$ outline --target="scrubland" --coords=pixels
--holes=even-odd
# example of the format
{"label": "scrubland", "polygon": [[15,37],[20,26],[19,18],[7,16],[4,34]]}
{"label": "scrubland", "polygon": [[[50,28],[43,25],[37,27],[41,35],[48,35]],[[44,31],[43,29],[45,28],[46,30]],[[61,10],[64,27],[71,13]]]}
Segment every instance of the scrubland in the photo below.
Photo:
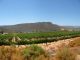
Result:
{"label": "scrubland", "polygon": [[5,45],[1,46],[0,47],[0,60],[80,60],[80,37],[75,37],[77,38],[74,38],[63,40],[58,41],[45,44],[46,43],[40,44],[35,44],[33,45],[34,44],[30,45],[18,45],[4,46]]}

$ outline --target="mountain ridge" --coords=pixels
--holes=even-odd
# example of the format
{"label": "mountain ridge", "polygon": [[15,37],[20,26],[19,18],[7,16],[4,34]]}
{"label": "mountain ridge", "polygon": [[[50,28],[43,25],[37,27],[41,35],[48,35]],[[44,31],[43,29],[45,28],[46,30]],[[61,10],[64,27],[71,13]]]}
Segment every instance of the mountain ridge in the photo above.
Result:
{"label": "mountain ridge", "polygon": [[[38,22],[34,23],[25,23],[13,25],[10,25],[0,26],[0,30],[1,30],[5,31],[6,29],[10,31],[19,32],[46,32],[50,31],[59,30],[60,28],[60,26],[52,23],[50,22]],[[2,28],[3,28],[3,29],[2,30]]]}
{"label": "mountain ridge", "polygon": [[24,23],[12,25],[8,25],[0,26],[0,31],[7,32],[44,32],[55,31],[63,29],[66,30],[71,30],[80,31],[80,26],[60,26],[56,24],[54,24],[50,22],[38,22],[34,23]]}

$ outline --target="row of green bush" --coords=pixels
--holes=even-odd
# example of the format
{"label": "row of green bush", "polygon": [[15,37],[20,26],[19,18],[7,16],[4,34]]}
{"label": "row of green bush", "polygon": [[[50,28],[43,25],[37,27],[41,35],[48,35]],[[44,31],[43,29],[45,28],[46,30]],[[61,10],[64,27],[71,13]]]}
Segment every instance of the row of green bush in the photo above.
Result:
{"label": "row of green bush", "polygon": [[[0,45],[10,45],[14,44],[21,45],[30,44],[34,44],[45,43],[52,42],[65,39],[72,38],[80,36],[80,32],[79,31],[77,32],[64,32],[58,31],[60,32],[45,32],[41,33],[43,32],[39,33],[29,33],[25,34],[21,33],[22,34],[18,33],[12,34],[0,35]],[[15,37],[18,36],[21,40],[18,41],[18,40],[14,42],[12,41],[13,39],[11,38]],[[36,39],[31,40],[31,38],[34,38],[35,36]],[[37,39],[39,38],[45,38],[43,39]],[[26,40],[24,39],[27,38]],[[29,39],[29,37],[30,37],[30,38]],[[49,38],[51,39],[48,39]]]}

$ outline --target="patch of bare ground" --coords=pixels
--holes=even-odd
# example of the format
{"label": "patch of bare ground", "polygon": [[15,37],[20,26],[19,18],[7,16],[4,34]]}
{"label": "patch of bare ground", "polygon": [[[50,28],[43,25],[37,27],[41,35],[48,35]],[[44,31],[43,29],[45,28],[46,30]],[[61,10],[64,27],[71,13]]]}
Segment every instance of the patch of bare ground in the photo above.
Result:
{"label": "patch of bare ground", "polygon": [[75,46],[77,47],[71,47],[70,50],[74,52],[76,55],[76,59],[74,60],[80,60],[80,46]]}
{"label": "patch of bare ground", "polygon": [[37,45],[42,47],[43,49],[48,50],[56,50],[61,47],[65,46],[69,46],[69,44],[75,40],[80,40],[80,37],[75,37],[77,38],[74,38],[62,40],[57,41],[45,44],[46,43],[41,44],[37,44]]}

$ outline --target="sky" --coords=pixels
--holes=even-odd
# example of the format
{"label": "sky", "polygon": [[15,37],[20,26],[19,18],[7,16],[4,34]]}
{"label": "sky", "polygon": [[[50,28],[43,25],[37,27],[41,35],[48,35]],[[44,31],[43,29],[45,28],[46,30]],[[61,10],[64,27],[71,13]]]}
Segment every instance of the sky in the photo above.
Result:
{"label": "sky", "polygon": [[43,22],[53,22],[51,23],[61,25],[74,26],[80,26],[80,0],[0,0],[0,25],[12,25],[22,23],[28,23]]}

